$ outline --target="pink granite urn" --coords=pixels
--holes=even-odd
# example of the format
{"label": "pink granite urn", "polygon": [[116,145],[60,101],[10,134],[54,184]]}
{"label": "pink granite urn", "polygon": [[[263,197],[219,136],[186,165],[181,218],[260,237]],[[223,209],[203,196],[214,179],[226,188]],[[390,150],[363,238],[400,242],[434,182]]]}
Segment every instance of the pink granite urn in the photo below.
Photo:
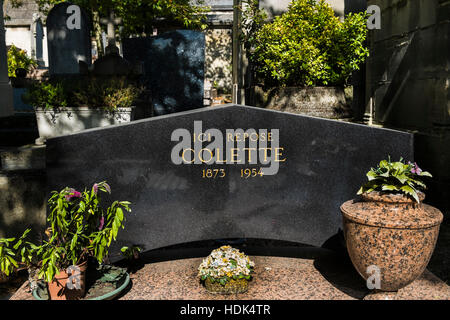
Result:
{"label": "pink granite urn", "polygon": [[419,193],[420,204],[405,195],[373,191],[362,194],[361,199],[347,201],[341,207],[343,217],[344,233],[348,252],[353,264],[362,277],[367,281],[369,289],[378,289],[382,291],[396,291],[408,285],[420,276],[424,271],[434,250],[443,216],[441,212],[434,207],[421,203],[425,197],[424,193]]}

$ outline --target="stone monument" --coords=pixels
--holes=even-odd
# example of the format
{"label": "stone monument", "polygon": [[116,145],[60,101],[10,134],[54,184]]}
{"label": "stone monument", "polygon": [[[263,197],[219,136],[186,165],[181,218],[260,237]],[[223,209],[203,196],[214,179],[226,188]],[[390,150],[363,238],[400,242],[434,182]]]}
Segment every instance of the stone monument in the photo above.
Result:
{"label": "stone monument", "polygon": [[83,62],[89,65],[91,64],[91,51],[90,28],[90,22],[87,15],[81,7],[66,2],[57,5],[50,11],[47,20],[49,67],[50,75],[62,75],[79,74],[79,63]]}

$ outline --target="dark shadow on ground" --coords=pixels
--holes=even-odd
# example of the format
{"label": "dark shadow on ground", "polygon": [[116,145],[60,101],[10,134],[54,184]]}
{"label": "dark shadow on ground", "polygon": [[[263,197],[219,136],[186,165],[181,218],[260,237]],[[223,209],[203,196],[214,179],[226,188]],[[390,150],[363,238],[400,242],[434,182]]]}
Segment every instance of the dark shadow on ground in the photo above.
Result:
{"label": "dark shadow on ground", "polygon": [[450,285],[450,248],[449,250],[450,242],[450,221],[449,214],[448,213],[444,214],[445,220],[441,225],[438,239],[435,250],[428,265],[427,269],[431,272],[449,285]]}
{"label": "dark shadow on ground", "polygon": [[27,270],[21,270],[15,275],[7,282],[3,283],[0,283],[0,300],[9,300],[9,298],[13,296],[15,292],[19,289],[28,278],[28,274]]}
{"label": "dark shadow on ground", "polygon": [[[223,245],[230,245],[251,256],[270,256],[294,258],[314,260],[314,266],[329,283],[339,290],[357,299],[362,299],[369,292],[364,281],[354,268],[345,250],[340,246],[341,242],[340,236],[338,234],[334,239],[330,239],[326,244],[327,248],[323,247],[321,248],[294,242],[265,239],[230,239],[199,241],[170,246],[144,252],[140,256],[139,262],[135,262],[130,270],[132,274],[143,268],[145,264],[182,259],[205,257],[209,255],[211,251]],[[129,267],[127,260],[121,260],[115,264],[122,267]]]}

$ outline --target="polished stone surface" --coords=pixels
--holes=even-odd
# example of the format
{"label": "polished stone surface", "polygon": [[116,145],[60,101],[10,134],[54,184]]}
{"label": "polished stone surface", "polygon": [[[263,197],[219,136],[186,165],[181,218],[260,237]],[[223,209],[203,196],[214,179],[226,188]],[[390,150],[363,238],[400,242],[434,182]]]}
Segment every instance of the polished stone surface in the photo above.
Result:
{"label": "polished stone surface", "polygon": [[[395,195],[373,192],[363,195],[363,200],[351,200],[344,203],[341,207],[344,224],[344,233],[348,252],[355,267],[366,280],[379,271],[380,287],[383,291],[395,291],[408,285],[423,273],[430,260],[438,238],[440,225],[443,220],[443,215],[438,209],[422,203],[418,204],[412,199],[403,195]],[[420,192],[419,196],[421,200],[425,198],[424,194]]]}
{"label": "polished stone surface", "polygon": [[[424,203],[417,204],[414,199],[402,194],[385,194],[378,192],[371,192],[369,195],[365,194],[361,198],[367,197],[369,199],[363,201],[359,198],[347,201],[340,207],[346,217],[355,222],[365,225],[398,229],[409,229],[430,228],[441,224],[444,216],[440,210]],[[386,202],[390,199],[396,199],[400,202]],[[423,196],[423,193],[418,194]],[[373,193],[377,196],[372,196]]]}
{"label": "polished stone surface", "polygon": [[87,65],[91,65],[91,52],[90,21],[85,11],[80,6],[74,6],[70,3],[60,3],[53,7],[50,11],[46,20],[48,49],[49,67],[50,75],[58,75],[79,74],[79,61],[84,61]]}
{"label": "polished stone surface", "polygon": [[124,39],[123,44],[124,58],[134,63],[139,62],[144,62],[144,85],[152,92],[152,103],[155,115],[160,115],[189,110],[203,107],[204,73],[205,49],[205,35],[201,32],[189,30],[177,30],[172,32],[166,32],[154,37]]}
{"label": "polished stone surface", "polygon": [[[47,140],[47,173],[49,190],[60,190],[67,186],[77,188],[90,187],[96,182],[106,180],[112,186],[112,195],[109,200],[128,200],[132,202],[132,213],[127,216],[126,229],[120,232],[112,251],[117,252],[122,245],[141,244],[146,250],[193,241],[230,238],[257,238],[292,241],[321,247],[343,227],[339,208],[342,203],[353,198],[365,179],[365,172],[389,155],[395,160],[401,156],[410,161],[413,157],[413,136],[407,133],[250,107],[228,105],[221,107],[208,108],[136,121],[130,124],[88,130],[80,133]],[[269,164],[261,164],[264,157],[259,156],[255,164],[233,164],[173,164],[171,157],[172,149],[178,144],[170,139],[175,129],[185,128],[188,135],[193,133],[194,121],[202,121],[203,132],[216,127],[225,136],[226,129],[253,128],[257,131],[266,129],[274,134],[279,129],[279,145],[284,162],[270,162],[275,174],[246,178],[241,176],[241,170],[247,168],[268,170]],[[224,169],[225,178],[203,178],[203,169]],[[275,148],[276,144],[274,140],[266,146]],[[267,158],[274,160],[274,154]]]}
{"label": "polished stone surface", "polygon": [[[225,295],[209,293],[197,279],[197,269],[201,262],[202,258],[195,258],[162,262],[147,264],[131,276],[132,286],[119,299],[124,300],[359,300],[363,299],[372,300],[450,300],[450,287],[444,283],[431,273],[427,271],[416,281],[395,293],[373,293],[365,287],[365,283],[347,261],[331,253],[324,252],[315,258],[292,258],[251,256],[252,260],[256,263],[254,277],[250,283],[248,291],[242,294]],[[33,300],[31,294],[27,292],[27,281],[14,295],[10,300]]]}

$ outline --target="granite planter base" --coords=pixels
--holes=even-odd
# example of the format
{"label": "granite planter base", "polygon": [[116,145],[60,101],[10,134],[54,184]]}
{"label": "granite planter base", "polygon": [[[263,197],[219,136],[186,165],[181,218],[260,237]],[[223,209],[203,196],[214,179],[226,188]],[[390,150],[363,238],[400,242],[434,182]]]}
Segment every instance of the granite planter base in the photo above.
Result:
{"label": "granite planter base", "polygon": [[251,94],[254,96],[250,98],[255,106],[264,108],[317,117],[332,119],[342,119],[351,118],[352,115],[351,108],[347,103],[345,96],[344,88],[340,87],[295,87],[275,88],[265,92],[261,87],[254,87]]}
{"label": "granite planter base", "polygon": [[121,108],[113,113],[110,113],[102,110],[87,108],[89,107],[79,107],[77,108],[66,108],[56,112],[50,110],[36,109],[36,116],[40,140],[42,142],[49,138],[75,133],[87,129],[112,125],[130,122],[134,119],[134,108]]}
{"label": "granite planter base", "polygon": [[243,293],[247,292],[248,288],[248,280],[244,279],[230,280],[224,285],[222,285],[218,282],[212,282],[208,279],[206,279],[204,283],[206,290],[211,293],[216,294],[234,294]]}
{"label": "granite planter base", "polygon": [[[434,207],[422,203],[418,204],[413,200],[400,194],[386,194],[378,192],[372,192],[362,196],[361,200],[351,200],[344,203],[341,207],[343,218],[344,232],[348,253],[356,269],[365,280],[374,276],[374,265],[379,271],[380,284],[379,291],[396,291],[411,283],[423,273],[431,257],[435,247],[439,232],[440,225],[443,219],[442,213]],[[425,196],[422,192],[419,196],[422,202]]]}

